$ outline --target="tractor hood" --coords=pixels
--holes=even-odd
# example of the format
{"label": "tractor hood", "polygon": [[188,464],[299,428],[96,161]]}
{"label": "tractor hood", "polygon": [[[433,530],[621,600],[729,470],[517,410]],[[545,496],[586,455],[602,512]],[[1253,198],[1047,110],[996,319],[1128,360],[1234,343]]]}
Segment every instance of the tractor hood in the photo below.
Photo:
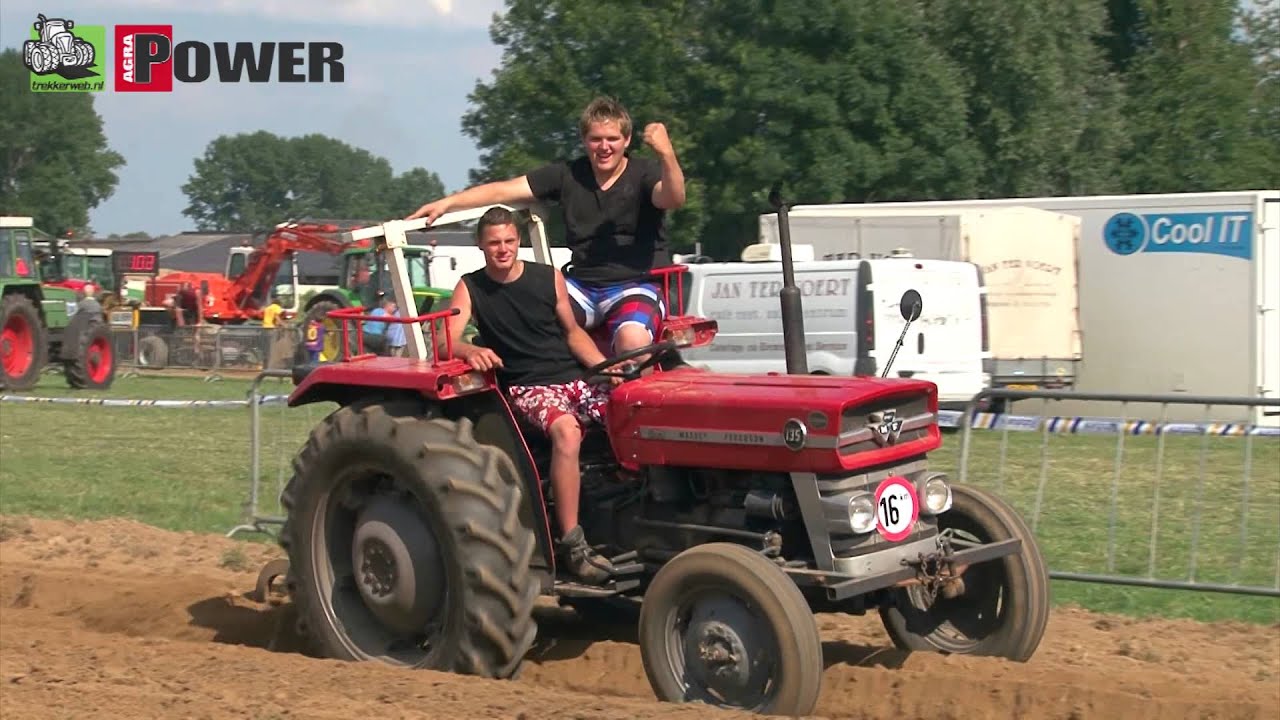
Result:
{"label": "tractor hood", "polygon": [[937,423],[937,388],[933,383],[921,380],[818,376],[716,374],[683,368],[627,383],[614,390],[608,422],[619,460],[633,468],[650,464],[728,468],[785,472],[847,472],[927,453],[941,444]]}

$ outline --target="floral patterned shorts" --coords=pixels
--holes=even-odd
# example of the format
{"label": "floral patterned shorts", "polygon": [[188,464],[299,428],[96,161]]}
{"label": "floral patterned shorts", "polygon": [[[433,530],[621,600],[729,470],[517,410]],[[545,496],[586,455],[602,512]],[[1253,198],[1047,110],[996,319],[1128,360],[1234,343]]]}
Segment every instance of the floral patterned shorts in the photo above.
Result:
{"label": "floral patterned shorts", "polygon": [[513,406],[527,422],[548,433],[551,425],[563,415],[574,415],[584,427],[591,422],[604,424],[610,385],[591,385],[579,379],[564,384],[532,386],[510,386],[507,391]]}

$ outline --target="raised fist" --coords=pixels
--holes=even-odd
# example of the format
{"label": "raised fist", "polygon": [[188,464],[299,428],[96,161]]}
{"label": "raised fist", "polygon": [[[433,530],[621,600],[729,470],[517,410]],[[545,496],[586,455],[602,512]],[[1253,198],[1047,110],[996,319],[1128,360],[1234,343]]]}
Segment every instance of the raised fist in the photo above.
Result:
{"label": "raised fist", "polygon": [[661,155],[674,154],[673,148],[665,127],[662,123],[655,123],[646,124],[643,133],[643,139],[644,143],[653,149],[657,154]]}

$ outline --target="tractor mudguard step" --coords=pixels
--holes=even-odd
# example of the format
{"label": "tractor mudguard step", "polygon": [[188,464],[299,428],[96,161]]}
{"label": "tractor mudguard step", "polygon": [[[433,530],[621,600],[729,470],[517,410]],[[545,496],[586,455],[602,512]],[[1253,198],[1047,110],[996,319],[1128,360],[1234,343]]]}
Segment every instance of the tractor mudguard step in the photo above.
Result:
{"label": "tractor mudguard step", "polygon": [[613,569],[612,577],[607,583],[600,585],[590,585],[573,581],[559,580],[555,581],[555,594],[567,597],[610,597],[639,587],[640,579],[624,579],[628,576],[639,575],[646,569],[643,563],[638,562],[638,552],[630,551],[609,559]]}

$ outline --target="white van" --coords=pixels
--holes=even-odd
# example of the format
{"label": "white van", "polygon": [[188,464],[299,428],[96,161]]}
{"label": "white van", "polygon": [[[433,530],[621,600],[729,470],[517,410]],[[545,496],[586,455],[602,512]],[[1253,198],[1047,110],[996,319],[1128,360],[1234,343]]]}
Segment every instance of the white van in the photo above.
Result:
{"label": "white van", "polygon": [[[893,351],[905,323],[898,308],[904,291],[915,288],[922,296],[923,312],[911,325],[889,374],[927,380],[938,385],[940,405],[958,409],[989,385],[990,377],[984,370],[987,347],[984,293],[979,268],[973,263],[897,256],[879,259],[794,262],[796,286],[801,290],[809,371],[814,374],[879,376]],[[720,329],[713,345],[681,352],[690,364],[720,373],[786,372],[779,294],[782,284],[781,262],[731,262],[688,265],[684,313],[715,319]]]}

